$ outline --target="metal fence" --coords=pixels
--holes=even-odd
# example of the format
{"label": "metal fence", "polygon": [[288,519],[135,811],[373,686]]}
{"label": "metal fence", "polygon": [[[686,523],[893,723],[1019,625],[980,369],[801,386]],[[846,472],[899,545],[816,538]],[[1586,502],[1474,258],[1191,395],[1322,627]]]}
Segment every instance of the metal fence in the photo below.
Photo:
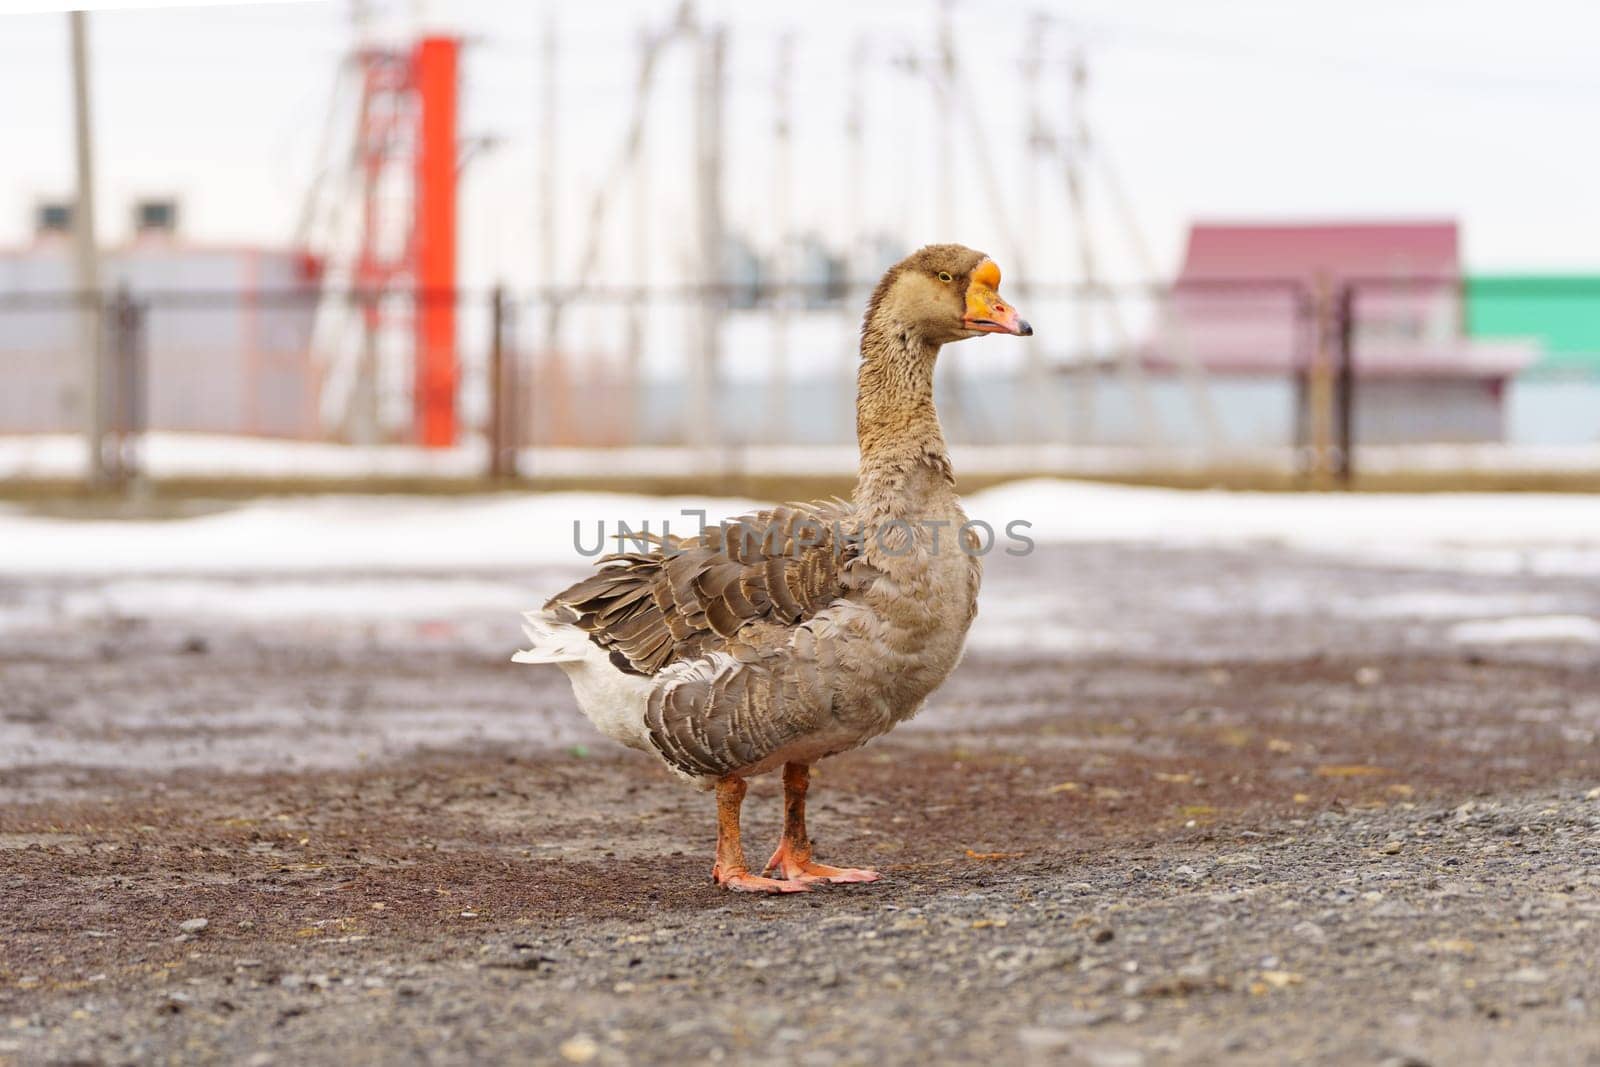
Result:
{"label": "metal fence", "polygon": [[[86,406],[98,394],[105,469],[115,479],[137,473],[139,438],[149,432],[235,435],[356,445],[411,443],[421,396],[412,321],[420,301],[447,300],[457,308],[454,405],[462,447],[477,447],[485,473],[511,476],[528,449],[671,445],[809,447],[852,444],[856,335],[868,285],[827,287],[596,288],[531,292],[120,291],[95,298],[56,293],[0,294],[0,434],[78,433],[92,421]],[[1537,337],[1471,337],[1458,279],[1369,278],[1324,285],[1274,279],[1117,286],[1010,284],[1011,295],[1036,326],[1036,337],[962,343],[941,356],[938,397],[953,445],[1080,446],[1199,458],[1270,454],[1299,469],[1349,478],[1359,445],[1494,443],[1514,439],[1515,418],[1533,421],[1543,443],[1600,443],[1600,374],[1539,375]],[[1575,284],[1566,297],[1600,313],[1600,288]],[[99,359],[85,356],[85,314],[97,321]],[[1519,415],[1520,388],[1549,395]],[[92,366],[101,368],[99,390],[87,388]]]}

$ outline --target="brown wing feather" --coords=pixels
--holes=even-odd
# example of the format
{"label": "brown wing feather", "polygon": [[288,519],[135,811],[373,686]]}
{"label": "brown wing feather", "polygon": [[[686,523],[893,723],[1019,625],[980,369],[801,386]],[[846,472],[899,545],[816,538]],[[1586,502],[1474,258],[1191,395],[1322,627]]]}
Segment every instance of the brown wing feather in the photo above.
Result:
{"label": "brown wing feather", "polygon": [[735,634],[754,621],[767,621],[792,625],[807,620],[847,591],[845,569],[858,554],[847,536],[852,524],[850,506],[842,501],[784,505],[733,520],[698,537],[678,540],[649,552],[632,551],[603,557],[600,570],[551,598],[545,605],[580,627],[625,671],[652,676],[670,664],[714,650],[728,651]]}
{"label": "brown wing feather", "polygon": [[781,663],[771,663],[759,650],[736,639],[730,652],[732,658],[708,657],[684,668],[682,674],[658,684],[649,697],[644,721],[652,743],[666,761],[689,775],[717,777],[756,765],[787,744],[816,731],[830,707],[825,684],[815,671],[814,648],[781,656]]}

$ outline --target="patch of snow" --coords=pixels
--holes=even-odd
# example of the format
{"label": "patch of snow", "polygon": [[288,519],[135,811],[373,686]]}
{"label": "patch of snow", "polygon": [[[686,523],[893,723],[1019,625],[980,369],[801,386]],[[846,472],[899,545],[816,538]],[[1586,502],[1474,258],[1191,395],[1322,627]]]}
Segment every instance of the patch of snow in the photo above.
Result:
{"label": "patch of snow", "polygon": [[1069,626],[1060,622],[1005,618],[993,610],[986,609],[987,615],[981,613],[969,633],[966,647],[968,651],[1012,655],[1030,653],[1047,653],[1128,652],[1147,647],[1149,642],[1140,635],[1118,634]]}
{"label": "patch of snow", "polygon": [[54,605],[56,622],[113,617],[200,619],[221,618],[258,622],[309,620],[427,620],[526,610],[530,593],[515,584],[464,580],[411,578],[315,581],[294,580],[254,581],[169,578],[113,581],[91,589],[70,591]]}
{"label": "patch of snow", "polygon": [[1465,644],[1506,644],[1539,642],[1600,644],[1600,620],[1583,615],[1546,615],[1542,616],[1523,616],[1462,622],[1452,627],[1448,635],[1453,642]]}
{"label": "patch of snow", "polygon": [[1018,519],[1032,524],[1023,532],[1041,543],[1124,541],[1183,546],[1270,544],[1368,562],[1483,573],[1600,574],[1600,497],[1577,494],[1307,494],[1174,490],[1037,479],[992,488],[969,497],[966,511],[1000,529]]}
{"label": "patch of snow", "polygon": [[1296,617],[1315,615],[1351,619],[1440,620],[1464,619],[1492,615],[1527,614],[1557,611],[1567,603],[1563,598],[1548,594],[1475,593],[1424,589],[1386,595],[1364,596],[1331,592],[1311,580],[1274,577],[1269,580],[1231,580],[1222,585],[1197,586],[1168,593],[1163,600],[1174,610],[1201,617],[1233,617],[1243,614],[1270,617]]}
{"label": "patch of snow", "polygon": [[699,521],[682,515],[684,509],[704,508],[713,517],[736,515],[753,507],[744,501],[649,498],[617,494],[525,494],[455,498],[386,496],[334,496],[262,500],[221,513],[175,520],[84,520],[45,518],[0,510],[0,574],[190,573],[508,569],[547,564],[584,565],[592,560],[602,522],[608,539],[624,524],[636,531],[646,522],[658,533],[666,519],[675,533],[695,533]]}
{"label": "patch of snow", "polygon": [[1137,650],[1150,643],[1145,634],[1116,632],[1101,627],[1087,628],[1073,623],[1070,605],[1043,597],[1012,596],[995,598],[983,603],[969,633],[966,645],[968,651],[1005,654],[1050,653],[1057,654]]}
{"label": "patch of snow", "polygon": [[[453,497],[331,496],[261,500],[217,514],[174,520],[78,520],[45,518],[0,508],[0,574],[270,573],[332,571],[502,570],[552,564],[587,566],[601,522],[610,537],[621,522],[659,532],[665,519],[677,534],[695,532],[697,521],[681,512],[702,508],[713,522],[759,506],[741,500],[646,497],[622,494],[556,493]],[[996,553],[1016,546],[1006,528],[1042,543],[1116,541],[1174,545],[1246,546],[1266,543],[1371,563],[1502,574],[1600,575],[1600,497],[1581,495],[1493,494],[1291,494],[1169,490],[1039,479],[992,488],[968,498],[967,511],[996,529]]]}
{"label": "patch of snow", "polygon": [[1513,594],[1465,593],[1446,590],[1419,590],[1410,592],[1364,598],[1340,597],[1330,605],[1332,613],[1345,618],[1419,619],[1462,619],[1494,614],[1533,613],[1549,611],[1560,606],[1561,598],[1543,594]]}

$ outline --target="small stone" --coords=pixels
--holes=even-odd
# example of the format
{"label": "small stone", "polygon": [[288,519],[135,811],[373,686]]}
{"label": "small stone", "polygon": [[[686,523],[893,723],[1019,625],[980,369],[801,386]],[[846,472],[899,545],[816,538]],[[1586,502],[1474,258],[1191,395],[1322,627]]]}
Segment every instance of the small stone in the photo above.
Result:
{"label": "small stone", "polygon": [[[1146,1061],[1144,1054],[1135,1048],[1111,1046],[1102,1046],[1083,1049],[1082,1059],[1092,1067],[1143,1067]],[[1140,1007],[1131,1004],[1129,1008]],[[1123,1016],[1126,1020],[1126,1010]]]}
{"label": "small stone", "polygon": [[593,1060],[598,1054],[599,1048],[596,1042],[586,1035],[577,1035],[562,1043],[559,1048],[560,1053],[565,1060],[574,1063],[587,1063]]}
{"label": "small stone", "polygon": [[1054,1052],[1063,1050],[1071,1044],[1071,1035],[1066,1031],[1059,1029],[1033,1026],[1020,1028],[1017,1032],[1017,1041],[1024,1048],[1038,1052]]}
{"label": "small stone", "polygon": [[1108,926],[1099,926],[1090,931],[1090,936],[1091,941],[1097,944],[1102,944],[1107,943],[1113,940],[1115,936],[1114,930]]}
{"label": "small stone", "polygon": [[1267,986],[1273,989],[1284,989],[1290,986],[1301,984],[1304,980],[1300,974],[1281,970],[1263,970],[1260,976],[1262,982]]}
{"label": "small stone", "polygon": [[1379,849],[1380,853],[1387,855],[1394,855],[1400,853],[1403,846],[1401,841],[1397,840],[1389,840],[1382,845]]}
{"label": "small stone", "polygon": [[197,934],[206,929],[209,925],[209,921],[205,918],[201,917],[197,917],[186,920],[180,924],[180,930],[186,934]]}
{"label": "small stone", "polygon": [[1524,967],[1507,975],[1507,981],[1525,984],[1540,984],[1548,981],[1550,976],[1547,971],[1534,967]]}
{"label": "small stone", "polygon": [[1371,687],[1380,683],[1383,678],[1382,671],[1375,667],[1365,666],[1358,669],[1355,673],[1355,680],[1358,685],[1364,687]]}

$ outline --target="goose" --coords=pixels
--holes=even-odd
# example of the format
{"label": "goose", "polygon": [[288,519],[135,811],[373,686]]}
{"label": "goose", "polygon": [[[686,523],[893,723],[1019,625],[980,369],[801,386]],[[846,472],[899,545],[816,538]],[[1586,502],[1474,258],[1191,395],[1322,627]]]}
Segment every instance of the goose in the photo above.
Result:
{"label": "goose", "polygon": [[[733,891],[776,893],[804,892],[819,884],[877,881],[878,871],[817,863],[805,825],[805,802],[813,763],[863,744],[914,715],[957,665],[976,609],[983,546],[963,513],[933,396],[934,362],[944,344],[992,333],[1032,336],[1032,327],[999,297],[1000,269],[989,257],[958,244],[926,245],[888,270],[871,295],[861,329],[857,406],[858,480],[851,499],[789,504],[732,519],[689,538],[658,537],[601,559],[596,571],[523,616],[530,647],[512,657],[519,662],[558,665],[568,674],[579,707],[601,732],[624,745],[653,754],[677,775],[715,793],[718,827],[712,880]],[[760,875],[750,871],[740,841],[740,810],[749,778],[781,768],[784,799],[781,841]]]}

